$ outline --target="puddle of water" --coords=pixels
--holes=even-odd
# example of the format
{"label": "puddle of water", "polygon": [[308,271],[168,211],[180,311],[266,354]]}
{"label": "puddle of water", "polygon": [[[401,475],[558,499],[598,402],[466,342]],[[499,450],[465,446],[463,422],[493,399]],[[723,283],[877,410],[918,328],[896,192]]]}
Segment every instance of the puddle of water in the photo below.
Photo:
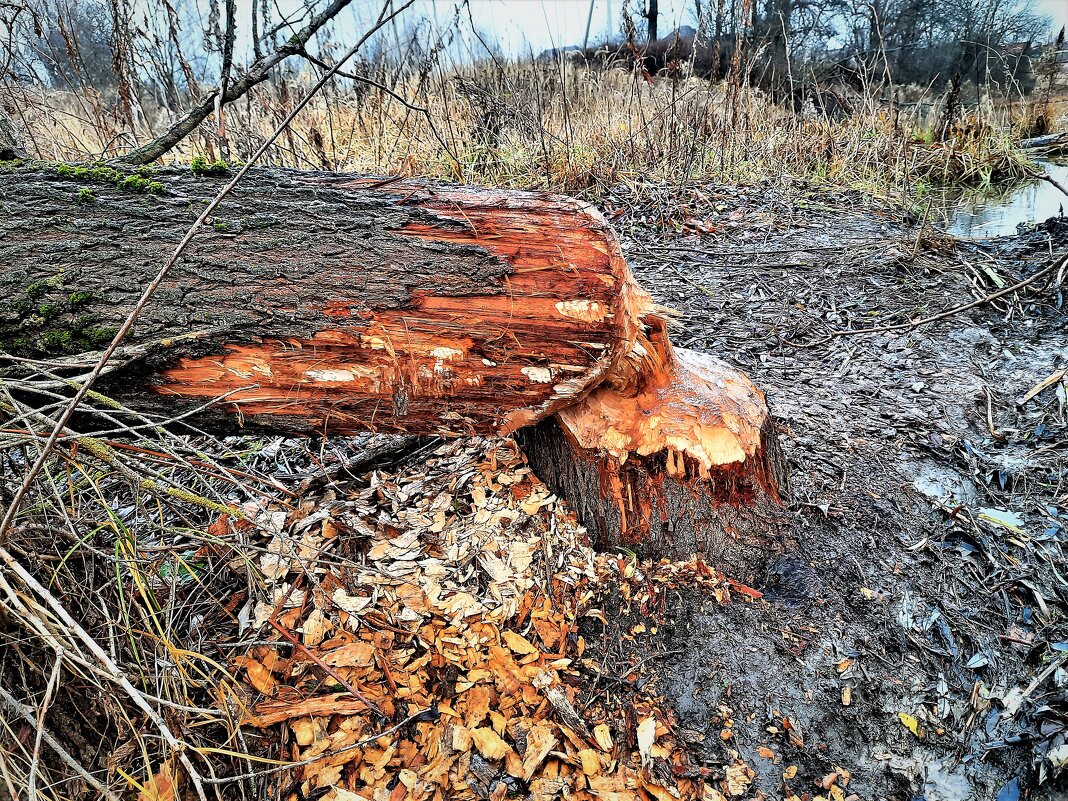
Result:
{"label": "puddle of water", "polygon": [[[1068,211],[1068,197],[1047,181],[1036,180],[1016,185],[1000,193],[974,194],[949,193],[934,202],[941,210],[946,220],[946,231],[954,236],[966,238],[985,238],[999,236],[1015,235],[1019,224],[1041,222],[1051,217],[1065,215]],[[1043,161],[1036,161],[1037,167],[1063,185],[1068,186],[1068,162]]]}

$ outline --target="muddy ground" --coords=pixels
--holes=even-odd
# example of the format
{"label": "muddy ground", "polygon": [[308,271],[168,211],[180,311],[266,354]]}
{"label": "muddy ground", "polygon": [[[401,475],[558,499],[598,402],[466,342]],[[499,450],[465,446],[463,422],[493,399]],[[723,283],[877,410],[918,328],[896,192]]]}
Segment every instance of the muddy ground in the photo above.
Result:
{"label": "muddy ground", "polygon": [[[955,241],[857,193],[759,187],[748,189],[707,188],[640,198],[622,190],[602,205],[621,235],[634,273],[659,301],[679,311],[675,342],[731,359],[764,389],[779,420],[793,475],[792,532],[800,544],[797,563],[781,559],[768,563],[761,602],[720,607],[697,595],[677,594],[655,634],[626,639],[627,619],[598,639],[624,672],[640,661],[644,680],[655,681],[693,735],[694,750],[710,766],[730,760],[734,749],[760,774],[754,786],[771,798],[820,793],[819,779],[840,767],[853,773],[848,791],[863,799],[947,801],[1068,798],[1068,784],[1058,770],[1068,757],[1068,672],[1064,543],[1068,533],[1068,440],[1064,384],[1053,384],[1021,406],[1022,395],[1068,364],[1068,326],[1063,269],[1018,292],[919,328],[880,334],[830,336],[833,331],[907,322],[980,298],[1030,276],[1068,251],[1068,221],[1051,221],[1021,236],[983,242]],[[725,718],[733,719],[733,737],[725,742],[718,736]]]}
{"label": "muddy ground", "polygon": [[[1066,269],[1049,270],[1029,287],[930,324],[887,333],[837,335],[833,332],[907,322],[979,299],[1046,269],[1068,250],[1068,221],[1052,221],[1019,236],[986,242],[957,242],[862,194],[780,186],[619,191],[601,205],[620,234],[632,269],[658,301],[676,310],[675,343],[718,354],[745,370],[769,396],[792,472],[793,495],[783,539],[798,546],[760,566],[762,599],[723,602],[678,585],[661,612],[649,619],[615,609],[607,582],[604,622],[584,621],[585,661],[598,667],[584,704],[610,693],[625,706],[629,687],[670,705],[698,776],[715,782],[743,762],[758,775],[736,798],[890,801],[952,801],[1068,798],[1068,669],[1068,592],[1063,543],[1068,534],[1068,427],[1064,380],[1047,380],[1068,366],[1068,313],[1064,301]],[[380,459],[362,438],[313,444],[263,438],[230,443],[220,459],[273,478],[248,501],[284,519],[294,540],[313,530],[302,522],[333,514],[355,544],[375,526],[387,532],[447,496],[449,485],[419,475],[434,443],[392,443]],[[282,602],[246,577],[244,564],[215,558],[217,535],[205,540],[184,517],[159,548],[206,560],[202,580],[174,584],[174,631],[222,665],[264,636],[246,621],[254,599]],[[85,763],[109,770],[132,754],[120,697],[72,679],[49,711],[50,721]],[[48,678],[15,648],[0,649],[0,682],[38,699]],[[109,586],[91,572],[113,570],[113,544],[98,530],[73,587]],[[38,526],[17,543],[26,557],[59,548],[49,559],[66,561],[67,541]],[[128,486],[111,485],[113,506],[134,531],[146,527]],[[85,601],[86,625],[102,639],[111,636],[106,607]],[[227,535],[260,561],[275,552],[243,528]],[[248,746],[271,758],[286,757],[271,734],[249,734]],[[363,507],[368,492],[389,485],[403,487],[403,503],[386,494],[374,514]],[[466,566],[461,587],[476,593],[494,583]],[[276,495],[285,486],[304,504],[294,518]],[[451,502],[460,526],[479,504]],[[226,733],[207,727],[201,736],[214,747]],[[464,444],[477,468],[484,442]],[[346,561],[332,556],[311,567],[331,570]],[[202,511],[195,523],[215,530],[219,522]],[[405,530],[410,539],[426,535],[426,521]],[[246,797],[266,797],[266,783]],[[488,536],[482,522],[466,530]],[[382,474],[367,481],[370,464]]]}

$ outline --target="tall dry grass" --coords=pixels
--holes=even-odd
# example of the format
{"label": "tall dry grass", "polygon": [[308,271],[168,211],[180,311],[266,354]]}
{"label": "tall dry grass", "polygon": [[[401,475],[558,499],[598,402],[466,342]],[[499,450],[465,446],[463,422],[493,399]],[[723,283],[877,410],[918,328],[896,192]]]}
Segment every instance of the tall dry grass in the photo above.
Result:
{"label": "tall dry grass", "polygon": [[[865,188],[889,197],[909,198],[929,184],[981,185],[1024,176],[1026,160],[1013,148],[1020,106],[988,104],[955,121],[944,141],[932,142],[932,128],[939,115],[940,103],[890,105],[873,92],[854,95],[831,115],[809,103],[799,114],[754,88],[693,78],[648,77],[624,64],[604,67],[563,60],[502,64],[491,62],[391,78],[382,67],[372,77],[380,86],[343,80],[318,96],[266,156],[268,163],[281,166],[423,177],[485,185],[543,189],[594,196],[614,184],[718,182],[747,183],[768,178],[797,178]],[[66,161],[111,156],[164,130],[169,116],[142,103],[133,130],[117,125],[98,99],[24,88],[21,108],[30,139],[40,157]],[[167,157],[187,163],[195,154],[241,160],[249,155],[317,78],[307,71],[263,85],[225,112],[229,153],[219,153],[216,124],[189,138]]]}

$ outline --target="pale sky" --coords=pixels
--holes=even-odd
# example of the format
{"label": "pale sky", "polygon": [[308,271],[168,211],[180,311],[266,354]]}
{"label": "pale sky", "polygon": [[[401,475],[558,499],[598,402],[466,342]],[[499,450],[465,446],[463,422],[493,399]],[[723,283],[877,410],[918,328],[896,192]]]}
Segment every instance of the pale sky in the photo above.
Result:
{"label": "pale sky", "polygon": [[1055,27],[1068,26],[1068,0],[1042,0],[1037,4],[1040,10],[1054,21]]}
{"label": "pale sky", "polygon": [[[590,8],[588,0],[471,0],[471,12],[476,24],[495,38],[503,51],[511,55],[518,55],[530,48],[536,53],[547,48],[581,44]],[[614,35],[620,30],[621,11],[625,0],[595,0],[591,28],[591,43],[602,41],[607,33]],[[694,24],[695,0],[659,0],[659,28],[662,36],[681,24]],[[1055,28],[1068,24],[1068,0],[1038,0],[1036,7],[1055,22]],[[419,8],[428,16],[433,8],[438,19],[444,21],[450,18],[454,4],[448,0],[422,0],[412,9]],[[631,12],[639,29],[643,31],[644,21],[637,15],[645,0],[630,0]],[[715,0],[704,0],[706,6]]]}
{"label": "pale sky", "polygon": [[[520,57],[531,52],[537,54],[551,47],[563,47],[582,44],[590,8],[590,0],[469,0],[470,17],[487,42],[507,56]],[[595,45],[619,34],[621,27],[621,15],[625,0],[594,0],[590,31],[590,44]],[[455,18],[458,0],[418,0],[399,20],[402,28],[418,19],[431,20],[439,33]],[[695,25],[695,0],[659,0],[659,30],[664,36],[680,25]],[[357,0],[350,8],[351,15],[339,21],[341,31],[366,30],[380,13],[383,0]],[[479,57],[485,56],[483,45],[471,34],[467,10],[463,10],[456,51]],[[1054,32],[1062,25],[1068,25],[1068,0],[1036,0],[1036,8],[1054,21]],[[646,22],[638,15],[646,0],[628,0],[632,15],[641,33]],[[277,8],[298,8],[301,0],[273,0]],[[393,40],[403,48],[402,35]],[[702,0],[707,8],[716,0]],[[392,37],[387,31],[385,37],[387,44]],[[242,27],[247,29],[247,21],[242,20]],[[239,2],[239,8],[244,8],[246,2]],[[926,0],[935,4],[941,0]]]}

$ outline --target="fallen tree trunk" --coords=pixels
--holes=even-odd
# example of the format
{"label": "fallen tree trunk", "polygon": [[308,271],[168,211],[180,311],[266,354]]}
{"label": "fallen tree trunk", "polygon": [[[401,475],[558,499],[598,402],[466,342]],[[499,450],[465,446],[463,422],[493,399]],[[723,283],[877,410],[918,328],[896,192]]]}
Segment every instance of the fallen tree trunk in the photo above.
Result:
{"label": "fallen tree trunk", "polygon": [[[363,430],[447,435],[518,433],[536,473],[568,501],[602,547],[626,547],[648,557],[704,555],[748,578],[762,557],[783,547],[778,522],[787,478],[764,397],[745,377],[711,357],[671,347],[664,319],[628,271],[613,233],[590,206],[568,198],[316,173],[254,171],[220,207],[210,229],[200,233],[145,311],[98,387],[102,394],[153,419],[180,419],[215,432],[264,431],[299,434],[345,434]],[[37,404],[63,394],[90,366],[222,178],[169,170],[150,176],[122,176],[106,169],[24,165],[0,174],[0,278],[7,300],[0,312],[0,379],[21,398]]]}
{"label": "fallen tree trunk", "polygon": [[[175,417],[216,401],[190,419],[208,430],[343,434],[359,431],[477,434],[513,431],[571,403],[603,379],[632,342],[642,296],[633,285],[610,229],[587,205],[570,199],[334,175],[255,171],[222,204],[210,227],[195,239],[140,318],[115,367],[96,388],[137,410]],[[17,357],[58,359],[70,373],[108,342],[146,285],[223,179],[176,171],[115,179],[107,169],[22,168],[1,176],[5,189],[0,202],[0,282],[7,300],[0,312],[0,348]]]}

